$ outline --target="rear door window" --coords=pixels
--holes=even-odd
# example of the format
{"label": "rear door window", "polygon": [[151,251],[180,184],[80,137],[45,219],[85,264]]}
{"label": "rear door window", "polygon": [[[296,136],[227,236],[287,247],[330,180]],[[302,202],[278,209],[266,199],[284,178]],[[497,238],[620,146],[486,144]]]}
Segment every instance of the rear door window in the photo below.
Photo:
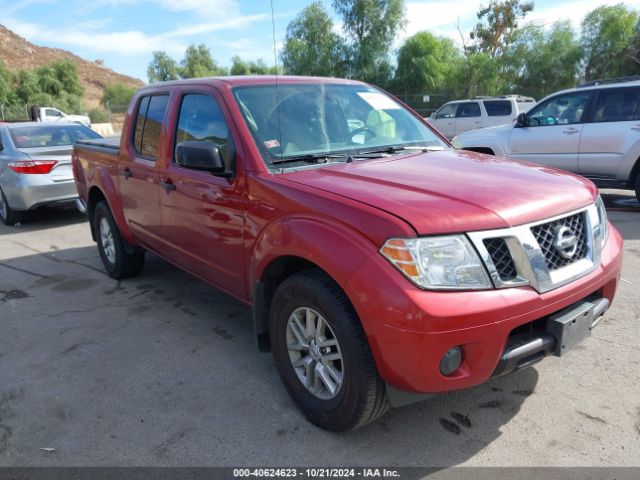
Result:
{"label": "rear door window", "polygon": [[157,159],[162,126],[169,98],[169,95],[154,95],[145,97],[141,100],[136,121],[136,126],[134,134],[134,146],[138,154],[146,159],[155,160]]}
{"label": "rear door window", "polygon": [[599,93],[592,111],[592,115],[591,122],[597,123],[604,122],[612,122],[635,121],[639,119],[640,95],[640,88],[633,88],[609,89],[602,89]]}
{"label": "rear door window", "polygon": [[483,102],[488,115],[488,116],[492,117],[499,116],[510,116],[512,113],[512,103],[507,100],[488,100]]}
{"label": "rear door window", "polygon": [[456,117],[458,118],[481,117],[481,111],[480,106],[478,102],[465,102],[458,104],[458,107]]}

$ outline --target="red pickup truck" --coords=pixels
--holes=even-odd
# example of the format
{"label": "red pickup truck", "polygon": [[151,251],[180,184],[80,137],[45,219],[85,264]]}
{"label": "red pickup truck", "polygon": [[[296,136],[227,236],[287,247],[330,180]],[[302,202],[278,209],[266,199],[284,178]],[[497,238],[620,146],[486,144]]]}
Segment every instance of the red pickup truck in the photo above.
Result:
{"label": "red pickup truck", "polygon": [[259,348],[272,352],[285,387],[306,416],[318,426],[338,431],[359,427],[381,416],[391,406],[404,404],[434,393],[470,387],[533,364],[548,355],[561,356],[589,335],[611,303],[620,276],[622,238],[608,220],[597,190],[589,180],[559,170],[454,149],[415,112],[377,88],[356,81],[294,77],[233,77],[152,84],[139,90],[130,104],[119,145],[104,140],[80,142],[74,149],[73,164],[78,191],[105,269],[115,279],[140,274],[148,250],[250,305]]}

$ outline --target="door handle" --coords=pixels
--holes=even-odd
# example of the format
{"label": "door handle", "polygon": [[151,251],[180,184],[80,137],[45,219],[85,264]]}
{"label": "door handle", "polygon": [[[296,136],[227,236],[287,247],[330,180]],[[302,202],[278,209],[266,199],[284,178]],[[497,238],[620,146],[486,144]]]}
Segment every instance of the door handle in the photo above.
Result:
{"label": "door handle", "polygon": [[169,179],[163,180],[165,179],[161,179],[159,183],[162,188],[166,191],[169,192],[177,189],[176,185]]}
{"label": "door handle", "polygon": [[133,176],[133,174],[129,167],[125,167],[121,172],[121,175],[127,179],[127,180]]}
{"label": "door handle", "polygon": [[572,134],[579,133],[579,130],[574,128],[569,128],[562,131],[562,132],[566,134]]}
{"label": "door handle", "polygon": [[640,125],[635,125],[630,128],[635,131],[640,131]]}

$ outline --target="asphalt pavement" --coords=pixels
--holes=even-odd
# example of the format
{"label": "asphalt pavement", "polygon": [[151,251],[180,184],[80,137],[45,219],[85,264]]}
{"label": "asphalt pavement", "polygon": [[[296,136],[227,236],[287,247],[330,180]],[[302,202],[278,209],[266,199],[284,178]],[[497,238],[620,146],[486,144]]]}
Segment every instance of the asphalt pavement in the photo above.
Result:
{"label": "asphalt pavement", "polygon": [[36,212],[18,227],[0,226],[0,466],[307,466],[366,465],[385,466],[640,466],[640,207],[630,192],[608,192],[605,196],[610,218],[625,238],[624,268],[617,298],[592,337],[563,358],[548,358],[537,366],[469,390],[439,395],[421,403],[391,411],[378,422],[354,432],[338,434],[322,431],[306,421],[285,392],[270,355],[256,351],[249,309],[151,254],[141,277],[119,282],[105,276],[85,218],[74,210],[49,209]]}

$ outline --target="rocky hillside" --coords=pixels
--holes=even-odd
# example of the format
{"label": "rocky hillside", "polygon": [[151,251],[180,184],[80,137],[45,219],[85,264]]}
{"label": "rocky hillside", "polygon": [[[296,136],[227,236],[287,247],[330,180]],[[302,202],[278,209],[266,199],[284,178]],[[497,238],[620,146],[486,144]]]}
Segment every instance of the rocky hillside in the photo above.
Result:
{"label": "rocky hillside", "polygon": [[122,83],[137,87],[144,84],[141,80],[117,73],[101,64],[100,59],[93,62],[85,60],[65,50],[38,46],[29,42],[0,24],[0,58],[9,69],[31,69],[48,64],[56,60],[69,59],[76,64],[80,81],[85,89],[83,100],[87,108],[92,108],[98,105],[102,96],[104,88],[111,83]]}

